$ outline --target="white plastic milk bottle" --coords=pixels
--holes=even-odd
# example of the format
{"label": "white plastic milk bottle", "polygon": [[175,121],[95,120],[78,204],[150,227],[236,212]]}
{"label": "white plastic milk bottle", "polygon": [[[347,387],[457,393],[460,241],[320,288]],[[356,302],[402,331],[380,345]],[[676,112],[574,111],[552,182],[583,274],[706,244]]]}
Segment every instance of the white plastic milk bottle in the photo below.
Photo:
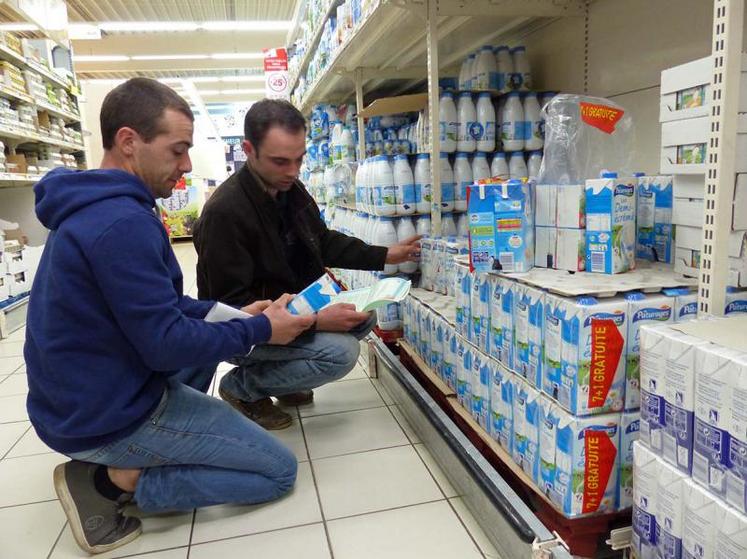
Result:
{"label": "white plastic milk bottle", "polygon": [[455,202],[454,207],[456,211],[466,211],[467,207],[467,187],[473,183],[472,170],[468,157],[468,154],[464,152],[458,152],[455,159],[454,168],[455,192]]}
{"label": "white plastic milk bottle", "polygon": [[420,153],[417,157],[414,175],[416,204],[416,211],[419,213],[426,213],[431,211],[430,205],[431,203],[431,179],[429,153]]}
{"label": "white plastic milk bottle", "polygon": [[526,123],[525,136],[525,150],[529,151],[542,149],[544,143],[542,126],[541,111],[537,95],[536,93],[527,93],[524,97],[523,103],[524,119]]}
{"label": "white plastic milk bottle", "polygon": [[456,151],[457,143],[458,126],[457,111],[454,101],[454,95],[450,92],[446,91],[441,94],[439,109],[439,116],[441,152],[452,153]]}
{"label": "white plastic milk bottle", "polygon": [[396,210],[396,189],[394,183],[393,171],[387,156],[383,155],[377,157],[375,186],[376,184],[376,211],[377,215],[386,216],[394,215]]}
{"label": "white plastic milk bottle", "polygon": [[409,215],[414,213],[416,209],[415,196],[415,187],[413,174],[406,155],[398,155],[394,157],[393,175],[396,192],[396,215]]}
{"label": "white plastic milk bottle", "polygon": [[492,177],[498,177],[504,180],[508,180],[510,178],[510,174],[505,152],[496,152],[493,157],[491,164],[490,172]]}
{"label": "white plastic milk bottle", "polygon": [[528,171],[523,152],[515,152],[511,154],[509,162],[509,174],[511,179],[520,179],[528,177]]}
{"label": "white plastic milk bottle", "polygon": [[442,216],[442,225],[441,236],[446,238],[451,237],[457,237],[457,230],[452,213],[443,213]]}
{"label": "white plastic milk bottle", "polygon": [[536,150],[538,151],[530,151],[527,164],[528,173],[528,177],[536,179],[539,175],[540,170],[542,161],[542,151]]}
{"label": "white plastic milk bottle", "polygon": [[513,60],[508,47],[506,46],[498,46],[495,51],[498,73],[498,88],[501,93],[506,93],[509,89],[509,79],[514,70],[513,67]]}
{"label": "white plastic milk bottle", "polygon": [[476,181],[486,179],[491,176],[490,169],[487,159],[486,154],[482,152],[476,152],[473,158],[472,165],[472,170],[473,180]]}
{"label": "white plastic milk bottle", "polygon": [[525,121],[523,108],[519,92],[512,91],[507,97],[502,113],[502,122],[501,139],[504,151],[511,152],[524,150]]}
{"label": "white plastic milk bottle", "polygon": [[457,151],[472,152],[476,150],[476,141],[472,134],[472,129],[476,121],[476,112],[471,93],[464,92],[460,94],[458,102],[458,126]]}
{"label": "white plastic milk bottle", "polygon": [[440,171],[441,191],[441,206],[442,212],[450,212],[454,210],[455,202],[455,181],[452,168],[446,153],[440,153],[440,163],[441,167]]}
{"label": "white plastic milk bottle", "polygon": [[485,90],[497,90],[498,78],[498,71],[496,59],[491,46],[483,46],[479,52],[476,61],[476,83],[473,89],[484,91]]}
{"label": "white plastic milk bottle", "polygon": [[[398,220],[396,230],[398,243],[416,235],[416,231],[414,226],[410,217],[403,217]],[[418,266],[417,262],[405,262],[398,265],[399,272],[409,274],[413,273],[417,270]]]}
{"label": "white plastic milk bottle", "polygon": [[514,73],[519,74],[521,78],[520,89],[524,91],[532,90],[532,82],[530,68],[526,53],[526,48],[523,46],[518,46],[511,50],[511,54],[513,59]]}
{"label": "white plastic milk bottle", "polygon": [[[390,217],[380,217],[374,231],[374,245],[381,246],[390,247],[397,243],[398,240],[396,231],[394,225],[394,218]],[[384,275],[391,275],[397,273],[398,269],[398,265],[394,264],[386,264],[383,271]]]}
{"label": "white plastic milk bottle", "polygon": [[496,118],[495,111],[492,100],[489,93],[482,93],[478,95],[477,112],[477,121],[482,129],[482,136],[476,141],[476,148],[478,151],[491,152],[495,149],[495,141],[496,129],[495,122]]}

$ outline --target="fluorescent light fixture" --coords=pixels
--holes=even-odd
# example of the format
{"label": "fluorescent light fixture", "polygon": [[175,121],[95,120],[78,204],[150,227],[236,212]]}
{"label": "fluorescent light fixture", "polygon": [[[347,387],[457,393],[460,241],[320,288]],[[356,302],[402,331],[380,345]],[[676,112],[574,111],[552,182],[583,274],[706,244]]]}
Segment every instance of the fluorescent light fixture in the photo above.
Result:
{"label": "fluorescent light fixture", "polygon": [[214,77],[210,76],[195,76],[193,77],[188,77],[182,78],[190,81],[194,83],[213,83],[221,81],[221,78],[217,76]]}
{"label": "fluorescent light fixture", "polygon": [[67,26],[68,34],[68,38],[72,40],[97,40],[101,39],[101,31],[98,26],[94,24],[78,23],[72,23]]}
{"label": "fluorescent light fixture", "polygon": [[102,31],[113,32],[166,32],[189,31],[195,31],[199,28],[198,24],[191,22],[167,21],[119,21],[115,22],[100,22],[96,24]]}
{"label": "fluorescent light fixture", "polygon": [[208,21],[200,23],[199,27],[206,30],[213,31],[284,31],[290,29],[292,21],[264,20],[248,20],[246,21]]}
{"label": "fluorescent light fixture", "polygon": [[0,30],[4,31],[27,32],[32,31],[36,31],[39,29],[37,25],[28,23],[4,23],[0,25]]}
{"label": "fluorescent light fixture", "polygon": [[162,54],[160,55],[135,55],[131,56],[131,60],[138,61],[146,61],[169,60],[200,60],[209,59],[208,55],[192,54]]}
{"label": "fluorescent light fixture", "polygon": [[226,82],[258,82],[265,83],[265,75],[243,75],[241,76],[227,76],[221,77],[221,81]]}
{"label": "fluorescent light fixture", "polygon": [[206,90],[196,90],[196,93],[202,96],[203,95],[218,95],[221,93],[220,90],[212,90],[208,89]]}
{"label": "fluorescent light fixture", "polygon": [[236,60],[259,59],[264,59],[264,53],[260,52],[250,52],[248,53],[221,53],[211,54],[210,57],[211,59],[220,60]]}
{"label": "fluorescent light fixture", "polygon": [[129,61],[131,57],[124,55],[74,55],[72,59],[76,62],[114,62]]}
{"label": "fluorescent light fixture", "polygon": [[235,95],[256,94],[264,94],[266,89],[260,88],[250,88],[248,89],[227,89],[221,90],[220,95]]}

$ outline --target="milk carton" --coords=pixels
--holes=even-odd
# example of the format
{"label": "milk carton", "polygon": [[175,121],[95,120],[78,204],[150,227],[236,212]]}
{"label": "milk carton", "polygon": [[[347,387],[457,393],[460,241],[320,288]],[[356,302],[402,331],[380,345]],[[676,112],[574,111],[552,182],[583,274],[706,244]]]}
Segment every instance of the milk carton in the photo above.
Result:
{"label": "milk carton", "polygon": [[633,455],[634,443],[639,439],[640,423],[640,414],[637,412],[624,412],[621,417],[620,432],[620,442],[619,449],[620,453],[619,468],[619,479],[617,499],[617,510],[627,509],[633,505],[633,466],[634,462]]}
{"label": "milk carton", "polygon": [[665,460],[687,475],[692,471],[693,455],[693,440],[695,392],[696,348],[705,343],[701,340],[672,330],[668,335],[669,339],[668,355],[665,362],[664,389],[665,410],[662,454]]}
{"label": "milk carton", "polygon": [[440,238],[433,241],[433,258],[434,262],[433,267],[433,281],[434,291],[446,295],[448,291],[447,285],[446,264],[446,257],[447,239]]}
{"label": "milk carton", "polygon": [[539,471],[539,443],[540,393],[523,380],[517,376],[515,380],[513,404],[513,456],[514,460],[530,478],[537,482]]}
{"label": "milk carton", "polygon": [[491,388],[490,406],[491,412],[491,435],[508,453],[512,453],[513,433],[513,402],[514,374],[509,371],[499,364],[494,364]]}
{"label": "milk carton", "polygon": [[737,373],[731,384],[731,421],[729,429],[730,441],[729,461],[731,466],[727,474],[727,501],[743,513],[747,513],[747,364],[747,358],[741,356],[736,359]]}
{"label": "milk carton", "polygon": [[412,306],[412,300],[408,295],[401,303],[401,310],[403,317],[403,337],[408,344],[411,344],[412,340],[412,322],[411,318]]}
{"label": "milk carton", "polygon": [[445,321],[434,312],[431,317],[431,337],[430,367],[433,372],[443,379],[443,364],[445,352],[443,342],[443,334],[445,326]]}
{"label": "milk carton", "polygon": [[481,274],[477,273],[473,277],[471,294],[472,334],[472,341],[481,351],[489,351],[490,313],[490,284],[488,274]]}
{"label": "milk carton", "polygon": [[682,546],[685,502],[684,501],[686,476],[666,463],[662,463],[659,468],[659,472],[656,501],[657,533],[656,537],[657,547],[661,559],[680,559],[682,555]]}
{"label": "milk carton", "polygon": [[715,535],[717,530],[716,521],[719,510],[715,497],[696,484],[690,479],[686,479],[683,498],[685,506],[683,527],[682,550],[683,559],[712,559],[715,545]]}
{"label": "milk carton", "polygon": [[534,184],[530,182],[526,183],[518,180],[510,180],[501,184],[495,195],[495,243],[496,257],[499,262],[499,269],[505,272],[527,272],[534,266],[534,215],[532,197]]}
{"label": "milk carton", "polygon": [[716,514],[717,526],[713,555],[714,559],[741,559],[747,556],[747,517],[730,507],[718,501],[717,505],[718,509]]}
{"label": "milk carton", "polygon": [[672,288],[663,290],[664,294],[673,298],[673,319],[675,323],[697,319],[697,302],[698,296],[696,292],[691,292],[689,288]]}
{"label": "milk carton", "polygon": [[640,386],[641,390],[640,425],[640,440],[655,453],[661,456],[663,452],[663,436],[665,425],[665,399],[664,395],[666,363],[669,353],[669,342],[672,332],[665,324],[645,325],[640,330],[641,343],[640,352]]}
{"label": "milk carton", "polygon": [[514,337],[514,296],[516,292],[517,285],[515,281],[498,277],[493,279],[492,295],[490,304],[491,324],[491,355],[497,358],[506,368],[513,369],[514,365],[513,359],[514,353],[513,341]]}
{"label": "milk carton", "polygon": [[434,287],[434,239],[426,236],[421,239],[420,244],[420,251],[421,255],[420,260],[421,278],[420,283],[420,287],[427,290],[433,291]]}
{"label": "milk carton", "polygon": [[545,292],[539,289],[524,285],[517,285],[515,303],[515,370],[529,382],[534,388],[541,389],[542,385],[543,341],[543,331]]}
{"label": "milk carton", "polygon": [[632,292],[625,295],[625,298],[628,302],[628,321],[626,367],[625,410],[639,409],[640,405],[640,375],[639,370],[640,348],[640,327],[645,324],[671,323],[673,319],[672,298],[664,295],[647,296],[639,292]]}
{"label": "milk carton", "polygon": [[499,185],[491,184],[477,184],[469,186],[468,204],[470,249],[470,260],[472,268],[479,272],[485,272],[495,269],[500,269],[496,247],[496,237],[495,192]]}
{"label": "milk carton", "polygon": [[657,529],[657,488],[660,468],[663,464],[658,460],[656,455],[638,441],[634,446],[634,467],[633,471],[634,479],[633,485],[634,495],[632,526],[633,530],[632,545],[635,556],[641,559],[657,559],[656,537]]}
{"label": "milk carton", "polygon": [[472,405],[471,399],[472,391],[471,387],[472,375],[472,365],[473,355],[471,346],[463,338],[458,338],[457,349],[457,362],[456,385],[457,399],[462,406],[469,411],[471,411]]}
{"label": "milk carton", "polygon": [[562,382],[562,328],[566,310],[566,302],[564,298],[547,293],[545,300],[544,335],[544,357],[542,383],[542,389],[544,393],[555,399],[559,399],[559,388]]}
{"label": "milk carton", "polygon": [[672,262],[672,254],[673,228],[672,224],[673,198],[672,176],[644,176],[638,178],[637,192],[636,231],[636,257],[641,259],[668,263]]}
{"label": "milk carton", "polygon": [[747,291],[743,290],[741,291],[732,287],[727,287],[725,306],[725,315],[727,316],[747,312]]}
{"label": "milk carton", "polygon": [[452,390],[456,390],[456,371],[458,355],[458,339],[453,326],[445,322],[445,326],[443,332],[443,340],[444,358],[442,367],[443,379]]}
{"label": "milk carton", "polygon": [[740,352],[711,344],[702,344],[697,347],[695,353],[694,418],[694,432],[692,474],[695,481],[707,487],[710,491],[723,498],[726,496],[726,476],[730,466],[730,428],[732,424],[732,384],[739,374],[739,366],[736,359],[745,356]]}
{"label": "milk carton", "polygon": [[455,271],[455,289],[456,311],[456,330],[459,335],[469,339],[471,330],[471,300],[472,282],[470,272],[468,267],[463,265],[457,265]]}
{"label": "milk carton", "polygon": [[548,496],[559,508],[563,506],[564,497],[556,487],[557,471],[557,430],[561,415],[565,413],[557,404],[543,395],[540,399],[540,453],[539,476],[538,484],[543,494]]}
{"label": "milk carton", "polygon": [[306,315],[316,313],[331,302],[334,297],[342,290],[339,285],[329,274],[325,274],[308,286],[295,296],[287,306],[288,311],[292,314],[297,315]]}
{"label": "milk carton", "polygon": [[492,366],[488,357],[482,352],[475,350],[473,353],[471,387],[472,394],[471,403],[471,412],[473,417],[487,433],[489,431],[488,418],[490,414],[490,393],[492,374]]}
{"label": "milk carton", "polygon": [[423,360],[429,366],[431,362],[431,336],[432,332],[431,327],[432,314],[429,308],[421,304],[419,316],[419,345],[420,349],[419,353]]}
{"label": "milk carton", "polygon": [[617,178],[616,173],[604,173],[601,179],[586,180],[586,271],[610,274],[622,273],[635,268],[635,252],[636,232],[635,228],[636,210],[636,201],[635,197],[637,178]]}
{"label": "milk carton", "polygon": [[625,378],[625,341],[627,330],[626,301],[619,299],[607,299],[601,302],[592,297],[582,297],[577,299],[565,299],[562,304],[563,310],[561,360],[562,379],[557,389],[559,403],[567,410],[577,415],[586,415],[622,411],[623,405]]}

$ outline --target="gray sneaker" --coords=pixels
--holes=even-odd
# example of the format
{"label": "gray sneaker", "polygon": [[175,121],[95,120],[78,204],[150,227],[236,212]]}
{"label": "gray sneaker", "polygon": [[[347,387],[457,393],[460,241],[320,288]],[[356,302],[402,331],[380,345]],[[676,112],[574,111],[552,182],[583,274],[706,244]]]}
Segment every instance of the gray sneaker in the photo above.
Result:
{"label": "gray sneaker", "polygon": [[125,494],[117,501],[108,500],[97,492],[94,485],[94,474],[99,465],[73,460],[55,467],[54,473],[54,487],[69,522],[76,542],[84,551],[93,554],[106,552],[131,542],[141,534],[142,529],[140,519],[123,516],[122,509],[132,498],[132,494]]}

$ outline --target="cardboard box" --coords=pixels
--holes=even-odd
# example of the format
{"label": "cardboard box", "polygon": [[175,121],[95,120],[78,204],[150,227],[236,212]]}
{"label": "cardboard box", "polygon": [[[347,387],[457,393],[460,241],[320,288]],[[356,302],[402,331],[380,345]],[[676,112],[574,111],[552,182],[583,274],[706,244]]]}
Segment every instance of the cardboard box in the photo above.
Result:
{"label": "cardboard box", "polygon": [[555,268],[556,260],[557,230],[555,227],[538,226],[535,229],[535,266],[543,268]]}
{"label": "cardboard box", "polygon": [[21,270],[5,276],[8,287],[10,297],[18,296],[30,291],[31,285],[28,272],[25,270]]}
{"label": "cardboard box", "polygon": [[25,155],[21,154],[10,154],[6,156],[6,164],[11,163],[16,164],[18,167],[15,172],[22,174],[27,174],[27,164],[26,160]]}
{"label": "cardboard box", "polygon": [[576,229],[558,228],[557,233],[555,257],[555,268],[560,270],[575,271],[584,271],[586,262],[585,255],[585,243],[586,233],[585,229]]}
{"label": "cardboard box", "polygon": [[536,205],[535,218],[535,224],[539,226],[581,229],[585,228],[586,217],[585,204],[585,185],[537,185],[535,191],[535,201]]}
{"label": "cardboard box", "polygon": [[[677,226],[675,232],[675,246],[678,248],[684,248],[698,251],[702,250],[703,238],[703,233],[702,228],[698,227],[684,226]],[[730,233],[729,239],[728,256],[735,258],[741,258],[747,254],[743,248],[747,239],[747,232],[740,231]]]}
{"label": "cardboard box", "polygon": [[[661,123],[661,144],[660,173],[665,174],[704,174],[707,170],[709,136],[710,132],[710,117],[706,116]],[[747,173],[747,114],[737,114],[736,163],[736,173]]]}
{"label": "cardboard box", "polygon": [[5,274],[0,274],[0,303],[1,303],[10,297],[9,283],[8,278]]}
{"label": "cardboard box", "polygon": [[702,228],[704,221],[704,199],[693,199],[674,197],[672,222],[676,225],[681,225],[693,227]]}
{"label": "cardboard box", "polygon": [[554,227],[558,224],[556,219],[557,211],[557,185],[537,184],[535,194],[535,202],[536,206],[535,213],[535,225],[538,227]]}
{"label": "cardboard box", "polygon": [[[705,175],[676,175],[673,182],[674,186],[675,208],[678,208],[680,221],[673,221],[678,224],[701,227],[695,218],[695,212],[701,211],[700,222],[702,222],[703,202],[705,195]],[[739,173],[736,179],[732,212],[732,231],[738,231],[747,230],[747,174]],[[692,201],[699,200],[698,209]],[[686,208],[688,199],[692,206]]]}
{"label": "cardboard box", "polygon": [[673,193],[674,197],[689,198],[705,198],[705,175],[695,174],[697,175],[673,175]]}
{"label": "cardboard box", "polygon": [[[707,57],[664,70],[661,74],[660,123],[709,115],[710,107],[713,66],[712,57]],[[740,90],[740,97],[738,101],[738,112],[747,112],[747,55],[742,54]]]}

